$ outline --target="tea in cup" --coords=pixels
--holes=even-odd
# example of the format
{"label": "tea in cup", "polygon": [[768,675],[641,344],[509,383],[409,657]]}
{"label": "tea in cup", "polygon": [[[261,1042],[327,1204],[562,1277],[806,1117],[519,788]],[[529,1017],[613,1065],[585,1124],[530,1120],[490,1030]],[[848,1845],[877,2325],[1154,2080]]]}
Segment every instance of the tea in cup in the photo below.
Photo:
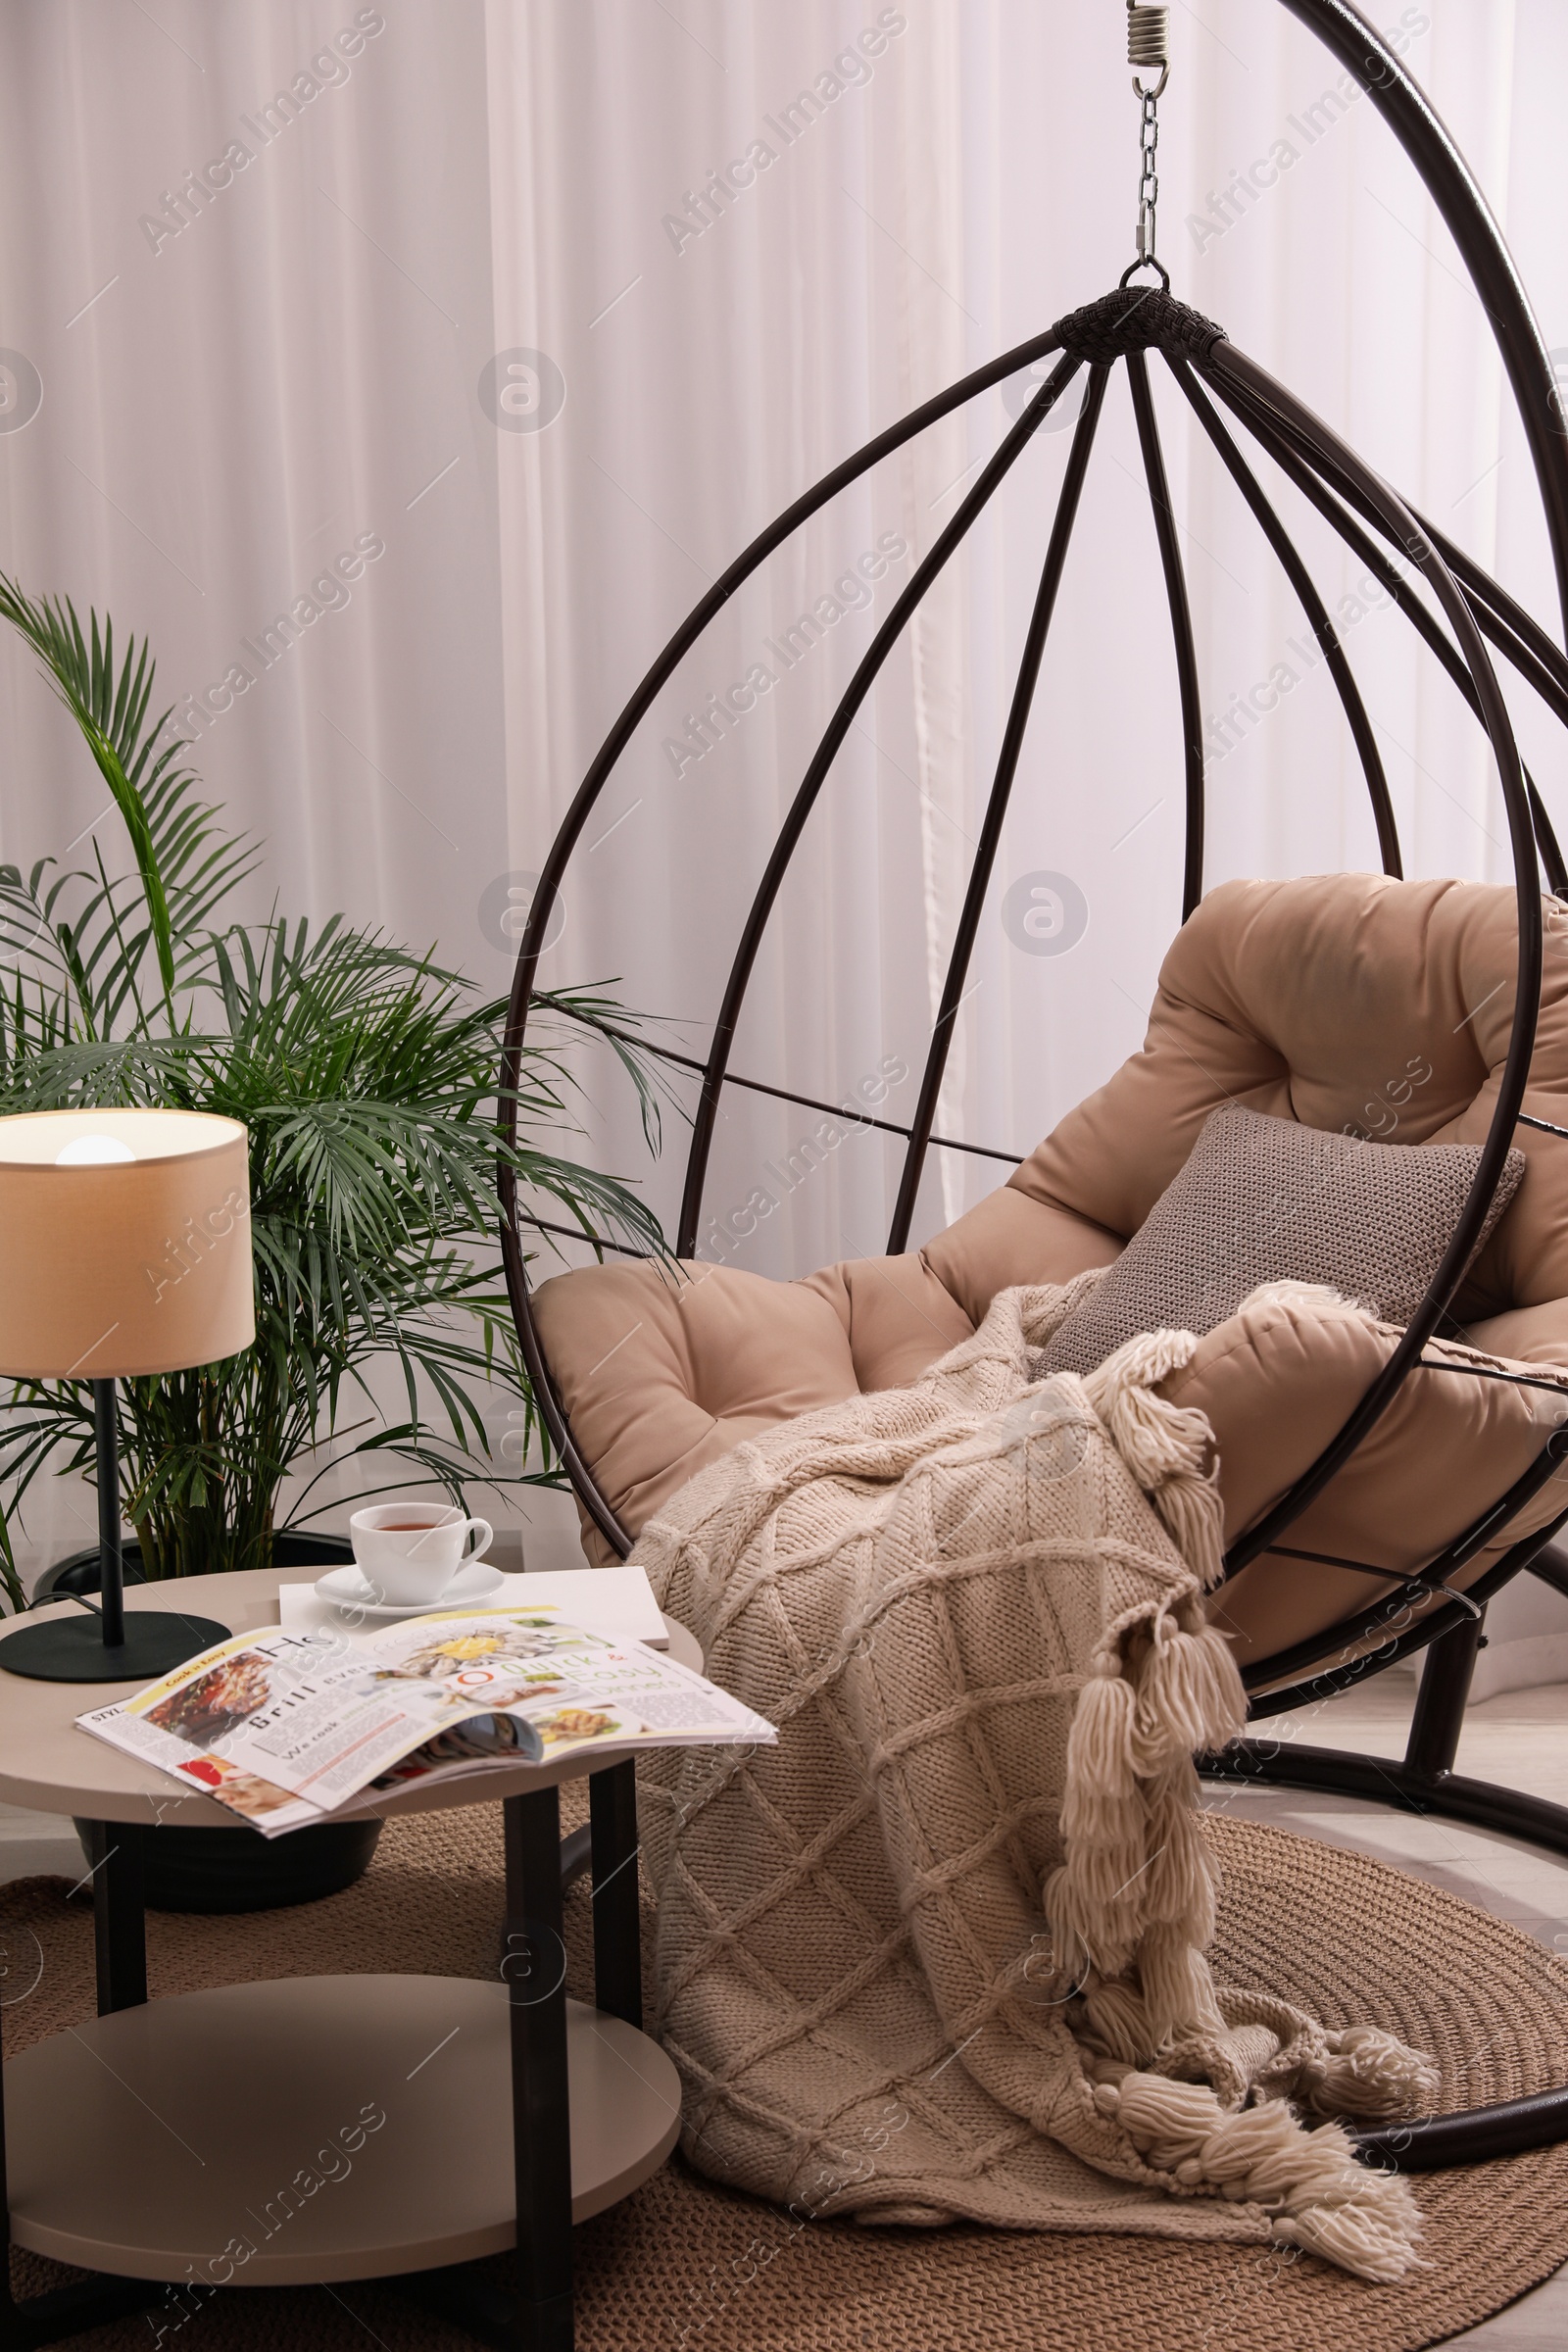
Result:
{"label": "tea in cup", "polygon": [[466,1558],[479,1556],[494,1539],[488,1522],[467,1518],[458,1506],[428,1503],[392,1503],[368,1507],[351,1516],[350,1533],[356,1562],[376,1602],[396,1606],[430,1605],[441,1599]]}

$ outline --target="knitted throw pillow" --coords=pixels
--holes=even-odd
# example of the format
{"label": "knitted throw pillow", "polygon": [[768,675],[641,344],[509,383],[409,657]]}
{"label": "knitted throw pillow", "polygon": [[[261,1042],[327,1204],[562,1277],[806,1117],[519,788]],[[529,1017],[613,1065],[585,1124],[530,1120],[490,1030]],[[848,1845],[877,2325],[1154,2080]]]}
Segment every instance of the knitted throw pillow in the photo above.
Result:
{"label": "knitted throw pillow", "polygon": [[[1044,1354],[1043,1371],[1091,1372],[1134,1335],[1162,1328],[1186,1329],[1202,1336],[1230,1316],[1255,1288],[1270,1281],[1292,1280],[1332,1286],[1390,1323],[1404,1327],[1419,1304],[1452,1233],[1481,1157],[1478,1146],[1384,1146],[1229,1104],[1211,1114],[1185,1165],[1125,1250],[1057,1331]],[[1524,1175],[1525,1156],[1511,1150],[1477,1250],[1507,1208]]]}

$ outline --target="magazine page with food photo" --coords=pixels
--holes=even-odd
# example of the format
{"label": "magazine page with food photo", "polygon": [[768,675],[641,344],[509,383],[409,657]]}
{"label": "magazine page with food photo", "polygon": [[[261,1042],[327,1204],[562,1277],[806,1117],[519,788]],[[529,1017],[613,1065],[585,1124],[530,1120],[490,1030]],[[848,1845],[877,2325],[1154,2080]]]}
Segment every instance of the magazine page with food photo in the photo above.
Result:
{"label": "magazine page with food photo", "polygon": [[391,1789],[436,1772],[446,1776],[555,1758],[587,1745],[620,1749],[666,1744],[745,1744],[773,1741],[775,1728],[703,1677],[637,1642],[615,1642],[562,1622],[558,1609],[538,1607],[436,1612],[357,1639],[335,1629],[231,1636],[125,1701],[84,1713],[78,1726],[220,1802],[270,1838],[320,1819],[371,1788]]}

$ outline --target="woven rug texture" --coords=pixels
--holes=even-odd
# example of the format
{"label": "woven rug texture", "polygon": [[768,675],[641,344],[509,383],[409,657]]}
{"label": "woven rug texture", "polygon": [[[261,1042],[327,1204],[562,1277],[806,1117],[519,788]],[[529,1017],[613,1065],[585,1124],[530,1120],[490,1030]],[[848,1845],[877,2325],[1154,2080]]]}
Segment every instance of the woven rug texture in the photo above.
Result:
{"label": "woven rug texture", "polygon": [[[574,2232],[579,2352],[1033,2352],[1054,2345],[1121,2352],[1405,2352],[1443,2341],[1507,2305],[1568,2259],[1568,2147],[1417,2179],[1428,2265],[1395,2285],[1371,2285],[1288,2249],[956,2228],[923,2230],[806,2223],[695,2177],[676,2157],[639,2192]],[[1223,1815],[1223,1798],[1204,1821],[1224,1876],[1215,1960],[1230,1984],[1273,1987],[1314,2013],[1348,2005],[1437,2058],[1446,2110],[1505,2099],[1568,2080],[1568,1969],[1524,1934],[1439,1889],[1370,1860]],[[149,1978],[155,1998],[213,1984],[304,1974],[394,1971],[490,1977],[496,1967],[502,1904],[501,1809],[486,1806],[392,1822],[368,1876],[347,1893],[311,1906],[230,1919],[148,1915]],[[72,2339],[82,2352],[466,2352],[472,2340],[402,2302],[393,2287],[363,2282],[329,2288],[222,2291],[181,2322],[176,2305]],[[93,2015],[92,1922],[82,1898],[66,1902],[64,1881],[28,1880],[0,1892],[8,2052]],[[567,1898],[568,1990],[591,1999],[589,1896],[583,1884]],[[14,2256],[16,2291],[35,2292],[67,2276],[49,2263]],[[581,1783],[563,1791],[565,1826],[586,1813]]]}

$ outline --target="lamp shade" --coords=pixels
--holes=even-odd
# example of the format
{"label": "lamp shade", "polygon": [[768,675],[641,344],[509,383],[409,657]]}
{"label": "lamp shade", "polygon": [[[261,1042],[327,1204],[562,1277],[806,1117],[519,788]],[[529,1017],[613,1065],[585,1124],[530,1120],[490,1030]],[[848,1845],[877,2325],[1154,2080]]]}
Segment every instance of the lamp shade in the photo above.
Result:
{"label": "lamp shade", "polygon": [[255,1339],[247,1131],[239,1122],[202,1112],[118,1108],[35,1112],[0,1118],[0,1375],[91,1379],[156,1374],[218,1361],[247,1348]]}

